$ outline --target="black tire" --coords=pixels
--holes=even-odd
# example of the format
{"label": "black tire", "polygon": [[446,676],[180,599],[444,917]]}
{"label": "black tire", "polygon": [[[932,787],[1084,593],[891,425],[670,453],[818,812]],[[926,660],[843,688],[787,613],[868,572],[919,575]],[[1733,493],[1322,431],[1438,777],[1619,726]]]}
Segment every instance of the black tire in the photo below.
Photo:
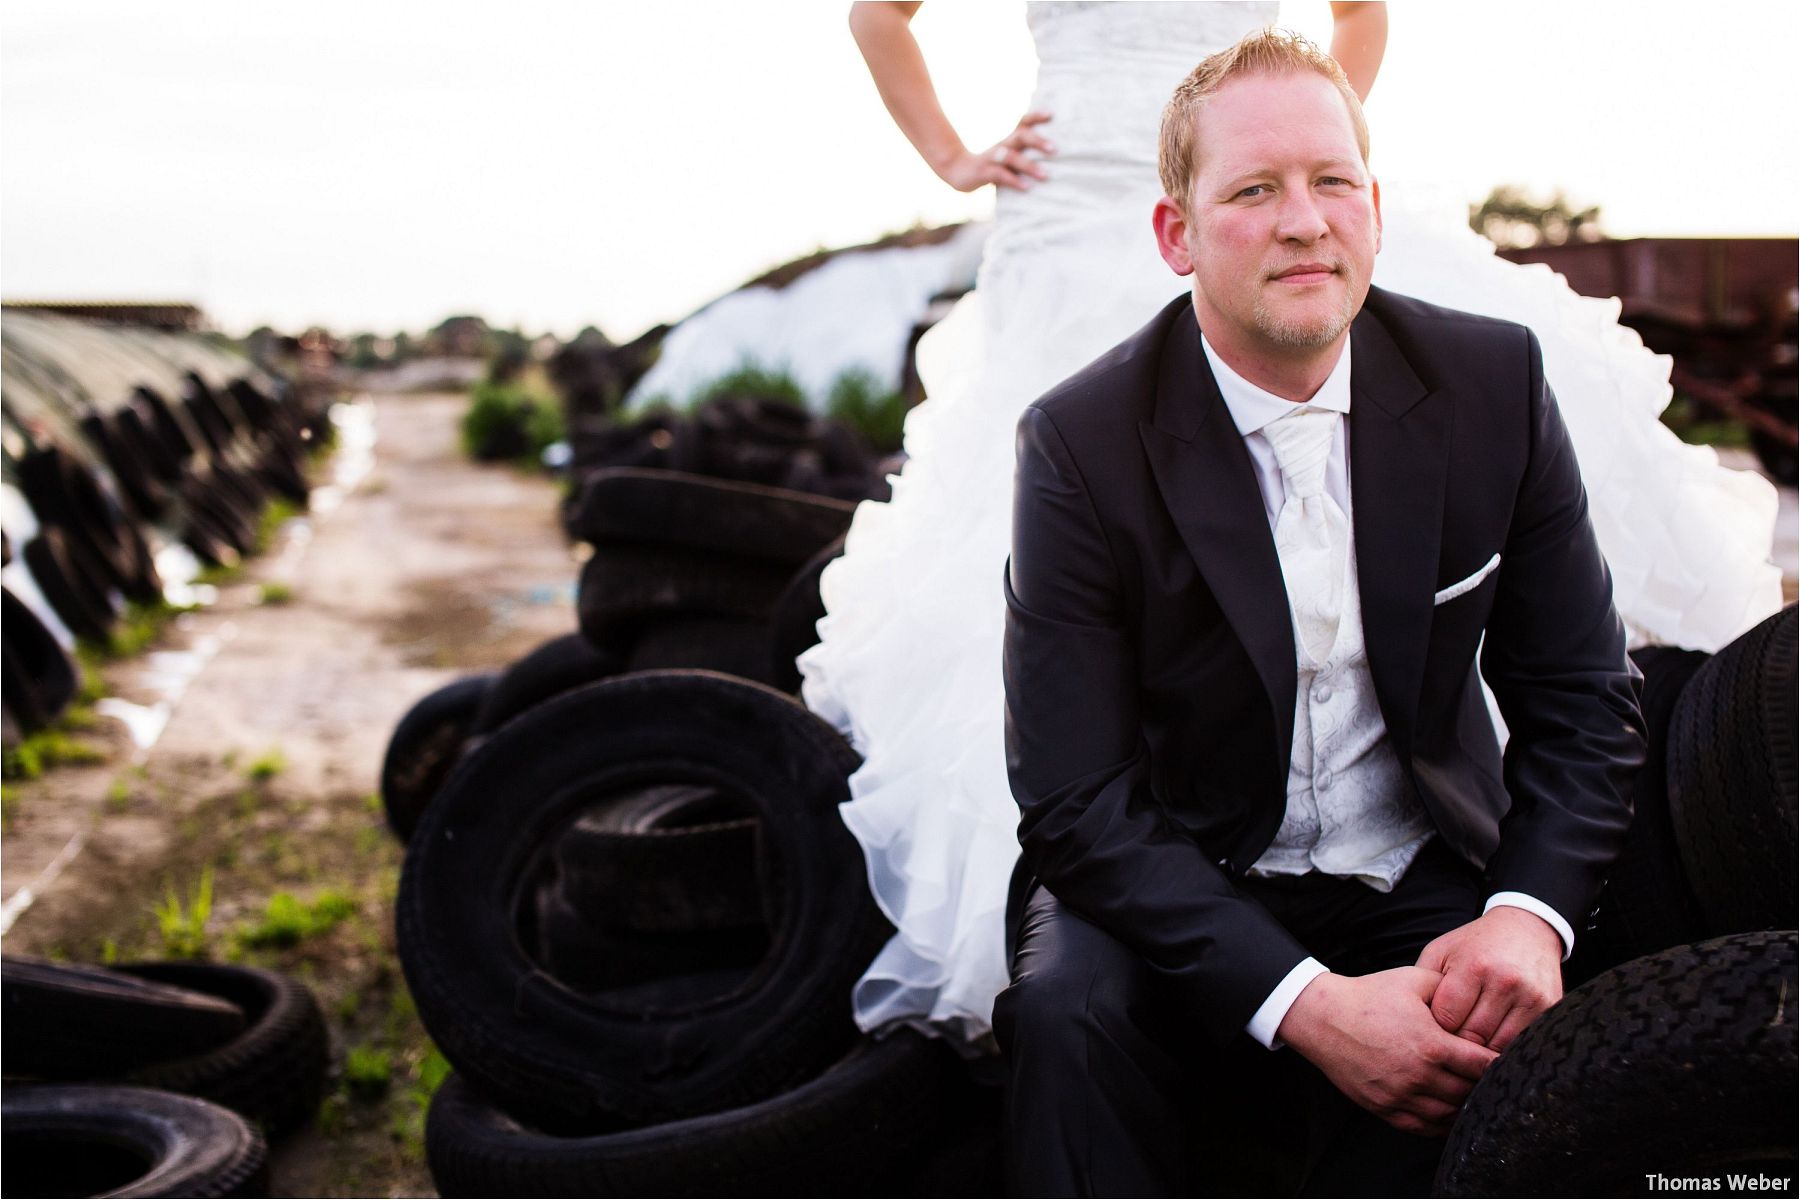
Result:
{"label": "black tire", "polygon": [[838,1196],[922,1194],[908,1186],[922,1160],[940,1151],[957,1118],[968,1109],[969,1085],[957,1060],[947,1047],[904,1030],[882,1041],[861,1041],[823,1073],[782,1094],[748,1106],[645,1128],[580,1137],[555,1137],[534,1131],[483,1098],[460,1074],[449,1077],[433,1099],[426,1124],[427,1161],[442,1196]]}
{"label": "black tire", "polygon": [[1633,782],[1634,813],[1625,844],[1609,872],[1588,927],[1577,936],[1573,957],[1563,970],[1566,983],[1572,987],[1623,962],[1705,936],[1704,919],[1689,887],[1676,844],[1669,814],[1666,763],[1670,720],[1685,686],[1710,657],[1704,652],[1657,646],[1637,650],[1631,655],[1644,677],[1640,700],[1647,743],[1646,761]]}
{"label": "black tire", "polygon": [[0,589],[0,652],[4,674],[3,689],[7,706],[28,733],[50,724],[74,698],[80,682],[72,659],[33,611],[8,590]]}
{"label": "black tire", "polygon": [[770,685],[768,656],[769,626],[767,620],[736,617],[676,614],[642,623],[626,661],[628,670],[695,669],[710,670]]}
{"label": "black tire", "polygon": [[7,1038],[6,1073],[53,1079],[114,1078],[153,1060],[205,1051],[239,1034],[247,1025],[244,1011],[225,999],[179,986],[149,981],[103,967],[55,963],[36,959],[8,956],[0,961],[0,988]]}
{"label": "black tire", "polygon": [[570,523],[576,536],[598,545],[610,542],[646,542],[756,559],[786,567],[785,576],[848,528],[855,504],[781,489],[664,471],[618,468],[597,471],[587,476]]}
{"label": "black tire", "polygon": [[[406,858],[396,910],[401,962],[425,1026],[453,1065],[525,1118],[550,1129],[666,1120],[755,1102],[803,1080],[833,1060],[856,1034],[844,996],[891,930],[868,894],[860,851],[836,815],[858,758],[837,733],[788,697],[744,681],[705,672],[650,672],[603,681],[552,700],[505,726],[465,759],[425,816]],[[771,877],[779,880],[781,917],[767,954],[744,987],[691,1011],[652,1015],[576,993],[540,971],[519,938],[518,908],[545,849],[596,802],[649,784],[712,786],[759,815]]]}
{"label": "black tire", "polygon": [[18,461],[20,486],[42,524],[60,527],[67,537],[82,544],[88,561],[99,569],[98,580],[106,587],[116,587],[132,599],[148,602],[160,597],[161,585],[142,535],[124,511],[104,490],[89,469],[53,444],[30,452]]}
{"label": "black tire", "polygon": [[640,1013],[680,1012],[705,1001],[728,995],[747,984],[770,947],[768,928],[762,926],[673,932],[645,932],[607,925],[577,909],[552,881],[540,886],[531,936],[533,960],[558,983],[576,992],[601,995],[611,1008],[628,1007]]}
{"label": "black tire", "polygon": [[620,673],[625,667],[621,656],[595,647],[578,632],[549,640],[499,673],[485,693],[471,727],[472,735],[490,733],[517,715],[553,697],[583,685]]}
{"label": "black tire", "polygon": [[1795,926],[1800,920],[1796,904],[1800,843],[1796,827],[1796,683],[1797,613],[1791,604],[1724,648],[1692,678],[1682,695],[1672,720],[1668,763],[1670,808],[1675,837],[1695,895],[1713,934]]}
{"label": "black tire", "polygon": [[785,573],[766,564],[721,554],[684,549],[630,544],[599,545],[583,568],[576,605],[582,633],[592,644],[617,653],[629,648],[649,619],[674,614],[711,615],[766,621],[787,580]]}
{"label": "black tire", "polygon": [[308,1122],[322,1101],[328,1057],[327,1031],[315,997],[302,982],[271,970],[216,964],[157,962],[125,965],[119,969],[138,977],[216,996],[241,1008],[249,1023],[241,1033],[206,1053],[154,1063],[135,1071],[131,1081],[207,1099],[238,1112],[275,1137]]}
{"label": "black tire", "polygon": [[[1749,432],[1751,445],[1763,467],[1776,482],[1792,488],[1800,483],[1800,450],[1791,442],[1753,427]],[[1791,415],[1793,411],[1793,400],[1791,396],[1787,400],[1786,411]]]}
{"label": "black tire", "polygon": [[119,612],[117,604],[78,544],[70,540],[62,530],[53,526],[43,526],[24,548],[23,556],[39,589],[63,623],[75,636],[103,643],[108,639],[111,627]]}
{"label": "black tire", "polygon": [[843,554],[844,542],[841,536],[823,548],[796,572],[775,604],[771,631],[773,686],[791,694],[799,694],[802,679],[794,660],[819,641],[816,623],[827,614],[819,590],[820,578],[827,565]]}
{"label": "black tire", "polygon": [[753,927],[767,923],[758,872],[760,824],[754,817],[729,813],[715,789],[680,787],[646,788],[583,815],[555,844],[553,851],[560,893],[578,913],[600,926],[644,932],[689,932]]}
{"label": "black tire", "polygon": [[1765,1173],[1795,1178],[1796,1152],[1796,952],[1793,931],[1734,935],[1665,951],[1616,968],[1573,992],[1524,1031],[1474,1088],[1449,1138],[1436,1181],[1445,1196],[1581,1196],[1642,1194],[1647,1173],[1684,1178]]}
{"label": "black tire", "polygon": [[438,793],[474,731],[474,724],[495,678],[492,674],[465,677],[434,691],[414,704],[395,727],[383,760],[380,789],[388,825],[402,842],[409,841],[424,811]]}
{"label": "black tire", "polygon": [[205,1101],[146,1088],[105,1085],[9,1085],[0,1104],[5,1144],[0,1190],[10,1196],[243,1197],[268,1195],[267,1150],[262,1138],[237,1114]]}

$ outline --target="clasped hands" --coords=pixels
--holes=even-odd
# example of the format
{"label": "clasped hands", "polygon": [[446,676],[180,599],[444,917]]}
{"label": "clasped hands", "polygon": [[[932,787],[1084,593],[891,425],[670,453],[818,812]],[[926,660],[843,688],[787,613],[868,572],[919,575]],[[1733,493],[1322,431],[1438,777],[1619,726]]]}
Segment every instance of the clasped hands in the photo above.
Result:
{"label": "clasped hands", "polygon": [[1525,1026],[1561,998],[1562,941],[1548,923],[1528,911],[1503,905],[1427,944],[1416,965],[1359,977],[1322,974],[1302,991],[1279,1026],[1279,1037],[1314,1064],[1349,1098],[1401,1130],[1431,1136],[1445,1135],[1474,1083]]}

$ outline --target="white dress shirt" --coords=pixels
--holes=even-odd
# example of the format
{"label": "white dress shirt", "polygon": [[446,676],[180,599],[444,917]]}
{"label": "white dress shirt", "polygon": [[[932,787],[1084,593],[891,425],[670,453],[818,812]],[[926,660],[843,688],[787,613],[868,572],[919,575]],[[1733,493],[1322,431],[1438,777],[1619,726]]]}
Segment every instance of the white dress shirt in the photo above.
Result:
{"label": "white dress shirt", "polygon": [[[1271,531],[1286,499],[1281,472],[1268,438],[1261,432],[1266,425],[1294,411],[1294,403],[1255,386],[1229,367],[1203,337],[1203,350],[1226,405],[1250,455]],[[1330,375],[1307,404],[1345,414],[1335,433],[1326,472],[1325,491],[1346,515],[1352,513],[1348,452],[1351,364],[1349,340]],[[1311,956],[1298,965],[1278,984],[1253,1016],[1246,1031],[1267,1047],[1277,1048],[1276,1030],[1300,993],[1317,976],[1329,970]],[[1537,915],[1554,928],[1563,944],[1565,961],[1573,945],[1573,930],[1560,914],[1534,897],[1518,892],[1499,892],[1489,897],[1483,911],[1502,905],[1518,907]],[[1266,874],[1293,873],[1292,851],[1267,864]],[[1357,720],[1380,727],[1379,710],[1359,713]],[[1290,769],[1289,804],[1294,805],[1297,787],[1306,790],[1304,779],[1297,785]],[[1425,839],[1401,852],[1407,864]],[[1366,883],[1392,885],[1393,879],[1365,878]],[[1368,777],[1379,778],[1379,773],[1371,770]],[[1304,766],[1311,771],[1311,754]],[[1379,738],[1386,740],[1384,727]]]}

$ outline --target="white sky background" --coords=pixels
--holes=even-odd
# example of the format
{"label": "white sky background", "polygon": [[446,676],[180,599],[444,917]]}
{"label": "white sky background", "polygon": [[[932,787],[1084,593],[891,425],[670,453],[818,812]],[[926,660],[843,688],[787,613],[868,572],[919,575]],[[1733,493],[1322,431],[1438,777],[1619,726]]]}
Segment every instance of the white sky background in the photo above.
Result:
{"label": "white sky background", "polygon": [[[991,194],[957,195],[932,177],[888,119],[847,31],[845,2],[419,4],[209,0],[9,0],[0,12],[0,292],[11,298],[195,299],[225,328],[423,329],[453,311],[481,312],[495,323],[568,334],[591,322],[622,340],[658,320],[674,320],[764,268],[824,245],[854,244],[919,221],[938,223],[991,212]],[[1800,229],[1800,106],[1793,81],[1800,40],[1800,4],[1525,0],[1519,3],[1394,0],[1388,56],[1369,107],[1377,170],[1389,190],[1420,180],[1476,200],[1498,181],[1567,189],[1576,201],[1599,203],[1615,235],[1793,234]],[[1019,2],[937,0],[913,22],[948,112],[971,147],[996,141],[1026,107],[1036,70]],[[1326,2],[1286,2],[1281,19],[1324,41],[1330,32]]]}

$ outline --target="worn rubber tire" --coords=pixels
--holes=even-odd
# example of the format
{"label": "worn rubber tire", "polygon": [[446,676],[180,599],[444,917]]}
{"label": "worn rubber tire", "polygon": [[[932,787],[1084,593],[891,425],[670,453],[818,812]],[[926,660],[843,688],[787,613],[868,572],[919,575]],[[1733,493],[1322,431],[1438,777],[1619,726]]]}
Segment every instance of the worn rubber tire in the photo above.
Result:
{"label": "worn rubber tire", "polygon": [[1666,765],[1670,720],[1685,686],[1710,657],[1703,652],[1658,646],[1633,651],[1632,658],[1644,675],[1640,701],[1647,744],[1646,761],[1633,782],[1633,817],[1624,846],[1610,869],[1587,927],[1577,935],[1573,956],[1563,970],[1566,985],[1572,987],[1626,961],[1705,936],[1704,919],[1689,887],[1670,823]]}
{"label": "worn rubber tire", "polygon": [[921,1158],[939,1150],[968,1088],[961,1066],[947,1047],[906,1030],[881,1041],[862,1040],[821,1074],[787,1091],[748,1106],[654,1126],[589,1136],[555,1137],[533,1130],[482,1097],[462,1075],[451,1075],[435,1095],[427,1118],[427,1160],[441,1196],[823,1196],[918,1195],[908,1184]]}
{"label": "worn rubber tire", "polygon": [[5,589],[0,589],[0,639],[3,643],[3,689],[7,705],[28,733],[46,726],[67,707],[79,688],[79,680],[73,660],[29,606]]}
{"label": "worn rubber tire", "polygon": [[91,568],[82,548],[57,527],[44,525],[24,547],[23,556],[39,589],[69,631],[78,637],[105,643],[120,610],[114,594],[107,589],[96,570]]}
{"label": "worn rubber tire", "polygon": [[787,580],[783,572],[766,564],[719,553],[674,547],[616,543],[597,546],[582,571],[576,605],[581,631],[589,642],[607,652],[626,653],[652,619],[677,615],[704,615],[766,621]]}
{"label": "worn rubber tire", "polygon": [[9,955],[0,961],[0,1005],[5,1013],[7,1073],[53,1079],[115,1078],[152,1060],[205,1051],[241,1033],[247,1024],[244,1011],[225,999],[172,984],[151,981],[104,967],[57,963]]}
{"label": "worn rubber tire", "polygon": [[8,1085],[0,1105],[5,1145],[2,1191],[10,1196],[246,1197],[268,1195],[267,1149],[262,1139],[241,1116],[212,1103],[147,1088],[81,1084],[77,1085]]}
{"label": "worn rubber tire", "polygon": [[688,932],[745,928],[767,923],[759,874],[759,822],[753,817],[722,812],[712,789],[647,788],[587,813],[558,839],[552,851],[560,893],[577,912],[600,926],[644,932]]}
{"label": "worn rubber tire", "polygon": [[1682,694],[1671,724],[1668,765],[1670,809],[1675,838],[1710,934],[1796,926],[1800,920],[1795,898],[1800,887],[1800,842],[1796,826],[1796,694],[1797,612],[1792,604],[1726,646],[1694,676]]}
{"label": "worn rubber tire", "polygon": [[1647,1173],[1684,1178],[1763,1170],[1795,1179],[1796,1098],[1796,951],[1793,931],[1733,935],[1664,951],[1618,967],[1577,989],[1526,1029],[1475,1085],[1449,1138],[1436,1182],[1445,1196],[1574,1196],[1642,1194]]}
{"label": "worn rubber tire", "polygon": [[598,545],[611,542],[644,542],[755,559],[786,567],[785,576],[848,529],[855,504],[781,489],[674,472],[614,467],[589,474],[573,511],[570,525],[576,536]]}
{"label": "worn rubber tire", "polygon": [[[856,1034],[844,996],[891,931],[868,894],[860,851],[837,815],[858,757],[835,731],[792,700],[767,688],[708,672],[650,672],[603,681],[556,698],[505,726],[465,758],[427,813],[407,853],[396,909],[400,957],[422,1020],[451,1063],[533,1123],[552,1130],[667,1120],[754,1102],[807,1078],[835,1058]],[[544,850],[597,800],[632,789],[660,783],[693,783],[717,788],[757,811],[782,900],[769,951],[747,984],[727,997],[689,1012],[653,1016],[578,994],[540,971],[519,938],[518,907]]]}
{"label": "worn rubber tire", "polygon": [[289,1131],[310,1120],[322,1101],[328,1057],[327,1030],[315,996],[302,982],[278,972],[241,966],[178,962],[132,963],[119,969],[138,977],[216,996],[239,1006],[250,1023],[241,1033],[205,1053],[153,1063],[134,1072],[131,1081],[199,1097],[228,1107],[257,1123],[273,1137]]}
{"label": "worn rubber tire", "polygon": [[766,619],[689,614],[669,614],[641,623],[626,660],[627,670],[700,669],[715,671],[767,685],[771,683],[768,658],[769,624]]}
{"label": "worn rubber tire", "polygon": [[566,899],[553,881],[540,885],[532,930],[534,961],[558,982],[576,992],[605,995],[605,1002],[613,1009],[628,1005],[639,1012],[678,1011],[692,1007],[698,1000],[723,996],[745,985],[769,949],[767,927],[744,927],[690,931],[638,931],[594,919]]}
{"label": "worn rubber tire", "polygon": [[775,604],[770,641],[772,649],[772,685],[790,694],[800,694],[801,676],[795,660],[820,640],[816,624],[827,614],[820,592],[820,579],[826,567],[843,553],[844,543],[841,536],[823,548],[796,572]]}
{"label": "worn rubber tire", "polygon": [[380,780],[380,791],[388,826],[403,843],[410,839],[421,817],[446,780],[474,730],[474,724],[495,678],[491,673],[465,677],[428,694],[411,707],[396,726],[385,753]]}
{"label": "worn rubber tire", "polygon": [[577,632],[549,640],[496,675],[483,698],[470,730],[473,735],[490,733],[514,717],[544,701],[582,685],[621,673],[625,667],[621,656],[595,647]]}

